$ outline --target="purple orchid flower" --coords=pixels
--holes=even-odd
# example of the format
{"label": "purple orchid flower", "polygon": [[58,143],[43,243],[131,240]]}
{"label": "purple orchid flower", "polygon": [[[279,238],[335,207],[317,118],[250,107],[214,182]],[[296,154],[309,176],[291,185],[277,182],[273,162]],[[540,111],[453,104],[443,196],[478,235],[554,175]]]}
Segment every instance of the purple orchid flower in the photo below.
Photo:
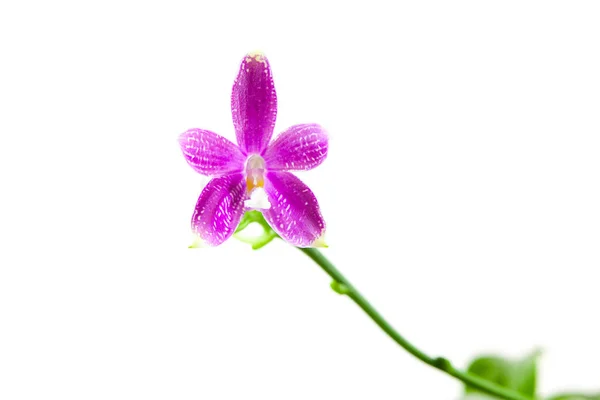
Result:
{"label": "purple orchid flower", "polygon": [[327,156],[328,140],[326,131],[318,124],[304,124],[291,126],[271,142],[277,111],[277,98],[269,62],[262,53],[250,53],[243,60],[232,90],[231,103],[233,121],[238,145],[211,131],[191,128],[180,136],[179,141],[183,154],[190,166],[200,174],[213,177],[200,194],[191,222],[193,232],[207,245],[214,246],[221,244],[233,234],[245,211],[258,209],[275,232],[292,245],[299,247],[324,247],[325,224],[316,198],[310,189],[289,170],[309,170],[321,164]]}

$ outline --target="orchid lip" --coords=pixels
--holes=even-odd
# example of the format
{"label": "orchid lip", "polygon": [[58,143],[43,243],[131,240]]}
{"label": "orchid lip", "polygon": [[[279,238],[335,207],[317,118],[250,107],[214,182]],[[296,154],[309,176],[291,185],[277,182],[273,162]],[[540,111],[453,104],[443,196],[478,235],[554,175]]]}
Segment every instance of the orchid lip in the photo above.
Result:
{"label": "orchid lip", "polygon": [[250,194],[250,198],[244,201],[244,206],[247,208],[257,210],[267,210],[271,208],[271,204],[265,191],[262,187],[255,187]]}

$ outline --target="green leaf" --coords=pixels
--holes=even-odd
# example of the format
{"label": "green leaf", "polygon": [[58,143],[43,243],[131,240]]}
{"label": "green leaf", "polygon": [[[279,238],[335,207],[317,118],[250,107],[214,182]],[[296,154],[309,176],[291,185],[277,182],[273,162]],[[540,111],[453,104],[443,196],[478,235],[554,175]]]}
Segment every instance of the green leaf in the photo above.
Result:
{"label": "green leaf", "polygon": [[[540,353],[536,351],[523,359],[519,360],[511,360],[496,356],[483,356],[476,359],[469,365],[468,372],[507,388],[512,389],[528,397],[535,397],[536,393],[537,371],[537,360]],[[478,393],[477,389],[467,386],[465,386],[465,393]]]}
{"label": "green leaf", "polygon": [[586,394],[571,393],[567,394],[562,394],[553,396],[547,399],[550,400],[600,400],[600,393],[592,394]]}
{"label": "green leaf", "polygon": [[[468,369],[469,373],[480,377],[498,384],[504,387],[511,387],[510,382],[511,379],[510,374],[510,368],[508,362],[501,358],[492,356],[486,356],[475,359],[470,365]],[[478,390],[467,385],[464,392],[469,393],[478,392]]]}

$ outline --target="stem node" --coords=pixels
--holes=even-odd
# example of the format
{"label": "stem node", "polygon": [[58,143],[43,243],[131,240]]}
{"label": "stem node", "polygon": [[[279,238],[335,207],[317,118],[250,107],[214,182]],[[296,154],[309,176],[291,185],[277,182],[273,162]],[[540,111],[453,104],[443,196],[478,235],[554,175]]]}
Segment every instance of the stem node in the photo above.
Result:
{"label": "stem node", "polygon": [[332,289],[333,290],[337,293],[341,295],[345,295],[349,293],[350,292],[350,288],[346,285],[342,283],[335,280],[333,280],[330,285]]}
{"label": "stem node", "polygon": [[443,357],[438,357],[433,360],[433,362],[435,367],[445,372],[447,372],[453,369],[451,362],[447,359]]}

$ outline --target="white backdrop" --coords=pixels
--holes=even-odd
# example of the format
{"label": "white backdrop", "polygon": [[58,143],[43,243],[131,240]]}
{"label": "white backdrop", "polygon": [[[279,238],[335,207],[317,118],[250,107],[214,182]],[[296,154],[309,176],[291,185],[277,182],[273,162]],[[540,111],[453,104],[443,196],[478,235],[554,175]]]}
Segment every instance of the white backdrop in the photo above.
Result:
{"label": "white backdrop", "polygon": [[404,335],[429,354],[446,356],[461,367],[480,352],[496,352],[517,357],[541,347],[541,386],[543,394],[562,389],[599,389],[598,269],[600,265],[600,116],[600,6],[597,1],[415,2],[255,2],[3,2],[0,8],[0,389],[1,399],[458,399],[460,383],[410,357],[374,326],[350,300],[331,292],[328,277],[303,254],[279,241],[255,253],[235,239],[215,249],[190,250],[189,220],[198,195],[207,180],[188,167],[178,149],[177,136],[190,127],[207,128],[234,140],[229,104],[231,86],[244,53],[259,49],[269,56],[279,97],[278,132],[295,123],[317,122],[329,129],[331,140],[329,159],[319,168],[299,175],[317,194],[328,225],[329,248],[324,252]]}

